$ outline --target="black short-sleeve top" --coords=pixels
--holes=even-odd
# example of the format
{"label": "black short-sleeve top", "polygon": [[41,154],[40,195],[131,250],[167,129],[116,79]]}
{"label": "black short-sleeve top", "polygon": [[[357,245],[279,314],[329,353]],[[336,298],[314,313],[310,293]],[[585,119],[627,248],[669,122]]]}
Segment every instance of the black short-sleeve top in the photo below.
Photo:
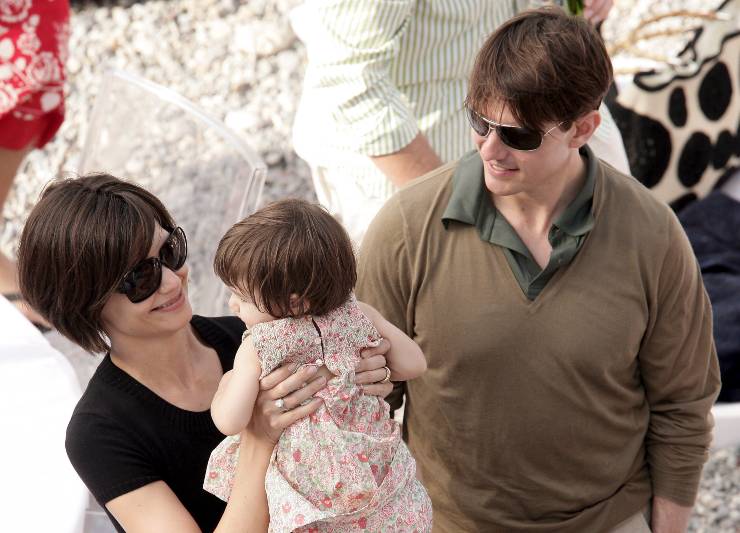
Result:
{"label": "black short-sleeve top", "polygon": [[[224,502],[201,489],[210,453],[224,437],[214,425],[209,410],[198,412],[187,411],[170,404],[115,365],[108,354],[98,367],[76,407],[67,428],[66,449],[71,463],[97,501],[103,506],[112,499],[161,479],[170,487],[203,531],[213,531],[225,508]],[[200,339],[217,352],[224,372],[231,369],[245,326],[237,317],[208,318],[195,315],[190,322]],[[124,530],[108,512],[118,532]]]}

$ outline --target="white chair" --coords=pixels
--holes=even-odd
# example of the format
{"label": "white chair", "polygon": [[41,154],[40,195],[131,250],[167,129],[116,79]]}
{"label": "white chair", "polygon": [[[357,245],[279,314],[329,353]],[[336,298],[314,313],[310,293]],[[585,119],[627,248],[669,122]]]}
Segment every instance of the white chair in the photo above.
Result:
{"label": "white chair", "polygon": [[158,197],[170,211],[178,224],[183,227],[188,237],[190,277],[189,295],[195,313],[210,316],[227,313],[225,288],[213,273],[212,264],[219,239],[231,225],[254,210],[259,201],[266,174],[266,166],[243,140],[183,97],[171,90],[129,73],[113,70],[106,73],[93,112],[79,169],[81,173],[100,171],[133,181],[143,186]]}
{"label": "white chair", "polygon": [[4,511],[0,515],[0,531],[53,531],[61,533],[82,533],[88,492],[67,459],[64,446],[66,426],[81,392],[79,384],[69,363],[12,304],[0,295],[0,417],[3,427],[3,437],[0,441],[0,459],[4,480],[0,485],[0,499]]}
{"label": "white chair", "polygon": [[[207,316],[228,314],[226,289],[213,272],[212,264],[219,239],[232,224],[254,211],[259,204],[266,173],[265,165],[249,146],[221,123],[172,90],[127,72],[112,70],[105,74],[93,111],[79,168],[80,173],[105,172],[140,184],[161,200],[188,236],[189,296],[195,313]],[[101,358],[86,352],[54,331],[47,335],[47,340],[71,361],[84,389]],[[91,499],[85,521],[85,533],[112,533],[113,527],[100,507]]]}

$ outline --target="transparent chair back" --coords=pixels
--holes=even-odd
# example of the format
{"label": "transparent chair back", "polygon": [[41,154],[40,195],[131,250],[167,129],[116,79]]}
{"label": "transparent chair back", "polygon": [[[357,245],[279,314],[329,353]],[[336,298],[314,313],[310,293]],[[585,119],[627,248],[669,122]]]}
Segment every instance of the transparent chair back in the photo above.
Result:
{"label": "transparent chair back", "polygon": [[188,263],[190,271],[189,294],[194,313],[214,317],[228,312],[226,290],[213,273],[213,260],[219,239],[232,224],[254,211],[259,201],[267,170],[260,159],[246,144],[219,121],[212,118],[183,97],[171,90],[129,73],[113,70],[106,74],[94,107],[80,166],[80,173],[105,172],[140,184],[160,199],[187,234],[189,249]]}

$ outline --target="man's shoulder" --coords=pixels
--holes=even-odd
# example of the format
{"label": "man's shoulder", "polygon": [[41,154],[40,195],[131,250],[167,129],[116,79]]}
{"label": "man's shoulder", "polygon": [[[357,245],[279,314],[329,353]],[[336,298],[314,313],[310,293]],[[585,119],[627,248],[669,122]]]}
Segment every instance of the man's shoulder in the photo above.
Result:
{"label": "man's shoulder", "polygon": [[385,204],[371,224],[371,228],[378,227],[382,228],[389,227],[397,228],[401,224],[409,229],[421,230],[422,227],[440,220],[449,200],[452,189],[452,178],[459,161],[455,161],[444,165],[410,182],[397,191]]}
{"label": "man's shoulder", "polygon": [[648,238],[652,235],[662,237],[665,232],[671,229],[677,224],[677,220],[670,206],[658,199],[641,183],[634,177],[620,172],[608,164],[601,161],[600,166],[602,173],[600,196],[596,201],[597,216],[601,213],[608,217],[611,224],[616,223],[621,227],[632,228],[643,233],[644,237]]}

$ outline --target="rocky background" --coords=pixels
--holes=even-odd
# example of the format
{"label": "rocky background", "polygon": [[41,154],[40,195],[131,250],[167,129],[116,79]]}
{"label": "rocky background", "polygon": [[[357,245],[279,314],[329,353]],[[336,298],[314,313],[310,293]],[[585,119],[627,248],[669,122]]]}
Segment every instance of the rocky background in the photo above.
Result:
{"label": "rocky background", "polygon": [[[18,176],[0,221],[0,249],[12,255],[23,220],[46,182],[63,171],[76,171],[88,132],[88,123],[104,70],[108,68],[120,68],[171,88],[198,105],[242,137],[260,156],[269,168],[263,197],[268,200],[284,196],[314,197],[307,166],[298,159],[291,146],[290,131],[300,91],[306,57],[304,49],[293,33],[287,19],[288,12],[299,0],[144,0],[74,1],[68,72],[67,119],[56,138],[42,150],[32,153]],[[690,531],[713,533],[740,531],[740,449],[727,449],[714,452],[705,470]],[[690,8],[706,9],[718,4],[718,0],[615,0],[615,8],[602,30],[607,41],[613,41],[655,11]],[[684,36],[674,35],[645,48],[669,54],[681,48]],[[688,22],[666,23],[667,28],[685,26]],[[107,526],[101,524],[89,530],[108,531]],[[614,60],[618,68],[621,60],[630,58],[620,57]]]}

